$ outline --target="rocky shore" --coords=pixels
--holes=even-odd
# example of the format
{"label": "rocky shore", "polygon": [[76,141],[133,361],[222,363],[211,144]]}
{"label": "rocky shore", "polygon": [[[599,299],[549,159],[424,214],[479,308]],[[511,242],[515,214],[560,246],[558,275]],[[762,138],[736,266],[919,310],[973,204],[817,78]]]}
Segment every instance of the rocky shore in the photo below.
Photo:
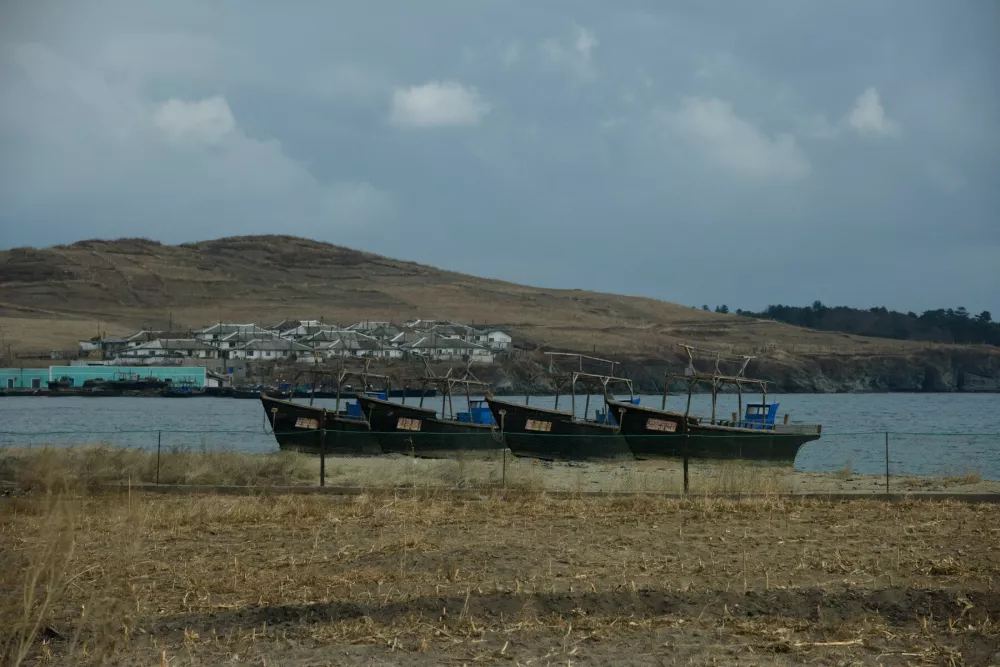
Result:
{"label": "rocky shore", "polygon": [[[848,356],[844,355],[794,355],[778,351],[752,361],[746,374],[772,382],[772,391],[788,393],[943,392],[977,393],[982,392],[1000,392],[1000,351],[945,349],[938,347],[916,353],[893,355]],[[500,364],[477,373],[481,378],[490,382],[497,394],[519,395],[552,393],[555,387],[545,376],[541,365],[530,360],[514,363]],[[678,359],[669,362],[659,359],[617,358],[621,365],[620,374],[633,380],[637,392],[655,393],[663,391],[664,373],[668,368],[678,373],[684,367]]]}

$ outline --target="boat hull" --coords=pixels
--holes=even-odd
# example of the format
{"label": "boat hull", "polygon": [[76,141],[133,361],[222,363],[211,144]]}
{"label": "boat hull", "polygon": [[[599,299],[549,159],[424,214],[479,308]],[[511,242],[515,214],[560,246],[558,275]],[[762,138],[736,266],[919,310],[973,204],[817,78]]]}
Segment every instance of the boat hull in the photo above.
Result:
{"label": "boat hull", "polygon": [[437,418],[435,409],[403,405],[360,394],[357,399],[364,415],[384,452],[410,455],[423,458],[458,458],[462,457],[491,458],[501,454],[503,445],[492,438],[491,426]]}
{"label": "boat hull", "polygon": [[684,414],[608,400],[608,408],[620,425],[621,431],[634,455],[640,459],[681,459],[686,456],[690,459],[733,459],[792,464],[800,448],[806,443],[820,438],[821,428],[817,425],[776,425],[766,430],[702,423],[697,417],[689,416],[686,421]]}
{"label": "boat hull", "polygon": [[501,426],[504,443],[515,456],[547,460],[586,461],[598,461],[630,459],[634,457],[625,440],[612,426],[586,422],[573,418],[571,413],[552,410],[488,398],[487,401],[494,418]]}
{"label": "boat hull", "polygon": [[324,409],[273,398],[263,393],[260,399],[280,449],[312,454],[321,454],[343,456],[375,456],[383,453],[377,440],[370,431],[369,426],[363,419],[349,418],[325,411],[325,437],[320,429],[324,419]]}

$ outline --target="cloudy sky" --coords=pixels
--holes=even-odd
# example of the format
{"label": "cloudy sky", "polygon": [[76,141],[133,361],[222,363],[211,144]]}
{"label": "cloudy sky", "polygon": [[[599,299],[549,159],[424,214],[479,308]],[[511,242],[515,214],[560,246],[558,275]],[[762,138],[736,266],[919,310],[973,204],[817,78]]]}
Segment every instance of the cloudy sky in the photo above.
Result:
{"label": "cloudy sky", "polygon": [[449,0],[341,2],[35,0],[0,4],[0,247],[42,246],[96,237],[145,236],[171,243],[262,232],[295,234],[476,274],[553,287],[574,287],[652,296],[687,304],[759,308],[771,302],[882,305],[904,310],[961,305],[1000,313],[1000,3],[990,0],[677,2],[576,0],[531,2]]}

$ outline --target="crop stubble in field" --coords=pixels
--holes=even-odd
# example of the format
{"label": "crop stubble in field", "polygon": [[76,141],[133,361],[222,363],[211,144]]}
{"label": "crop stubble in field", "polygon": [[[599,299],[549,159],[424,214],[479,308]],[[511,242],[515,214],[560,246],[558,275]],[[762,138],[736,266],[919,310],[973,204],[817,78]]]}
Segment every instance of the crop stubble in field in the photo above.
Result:
{"label": "crop stubble in field", "polygon": [[[997,529],[1000,509],[987,504],[856,501],[842,504],[783,500],[677,502],[650,498],[557,500],[540,495],[467,501],[432,496],[400,498],[376,494],[344,499],[311,496],[231,497],[207,495],[163,498],[123,495],[58,501],[37,497],[9,499],[0,506],[3,562],[4,649],[11,656],[21,628],[42,614],[37,640],[27,648],[27,662],[95,662],[156,664],[165,656],[170,664],[520,664],[989,664],[1000,649]],[[47,605],[36,601],[24,615],[24,581],[34,575],[38,592],[49,586],[54,593]]]}

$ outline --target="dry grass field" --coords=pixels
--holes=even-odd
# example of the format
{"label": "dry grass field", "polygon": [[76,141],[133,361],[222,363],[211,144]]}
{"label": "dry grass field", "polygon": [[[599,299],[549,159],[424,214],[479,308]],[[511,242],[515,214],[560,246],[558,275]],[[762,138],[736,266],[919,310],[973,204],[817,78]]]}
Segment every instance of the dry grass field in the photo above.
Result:
{"label": "dry grass field", "polygon": [[166,328],[171,320],[179,330],[220,321],[273,323],[285,318],[322,317],[331,322],[348,323],[363,319],[389,319],[399,322],[412,317],[434,317],[466,322],[505,324],[521,340],[571,349],[637,356],[673,353],[676,341],[704,341],[747,353],[766,344],[790,354],[813,353],[862,355],[913,353],[927,348],[926,344],[876,339],[807,330],[778,323],[712,313],[653,299],[574,290],[543,289],[465,275],[298,238],[277,236],[239,237],[172,246],[141,240],[89,241],[43,249],[23,248],[0,252],[0,331],[15,350],[69,348],[98,330],[121,334],[146,326]]}
{"label": "dry grass field", "polygon": [[839,503],[769,499],[738,502],[702,499],[684,502],[650,498],[557,499],[533,493],[464,500],[426,494],[403,497],[374,493],[346,498],[300,495],[241,497],[195,494],[177,498],[125,493],[93,496],[35,495],[0,499],[0,645],[6,665],[512,665],[988,665],[1000,659],[1000,507],[990,504],[858,501]]}
{"label": "dry grass field", "polygon": [[[71,447],[0,448],[0,486],[17,491],[30,490],[48,493],[83,492],[119,485],[159,483],[169,485],[273,487],[318,485],[320,473],[319,457],[287,452],[253,454],[222,450],[164,450],[158,463],[155,451],[121,448],[105,444]],[[422,491],[456,490],[492,493],[505,489],[518,492],[576,494],[679,494],[683,492],[683,467],[679,461],[579,462],[549,462],[498,455],[491,460],[458,458],[438,461],[396,455],[365,458],[327,456],[325,471],[327,486],[376,491],[399,489]],[[796,472],[790,467],[739,461],[693,461],[689,470],[689,491],[696,494],[867,494],[887,492],[885,477],[855,474],[846,470],[828,474]],[[975,471],[936,477],[891,477],[889,490],[895,493],[1000,493],[1000,481],[983,480]]]}

